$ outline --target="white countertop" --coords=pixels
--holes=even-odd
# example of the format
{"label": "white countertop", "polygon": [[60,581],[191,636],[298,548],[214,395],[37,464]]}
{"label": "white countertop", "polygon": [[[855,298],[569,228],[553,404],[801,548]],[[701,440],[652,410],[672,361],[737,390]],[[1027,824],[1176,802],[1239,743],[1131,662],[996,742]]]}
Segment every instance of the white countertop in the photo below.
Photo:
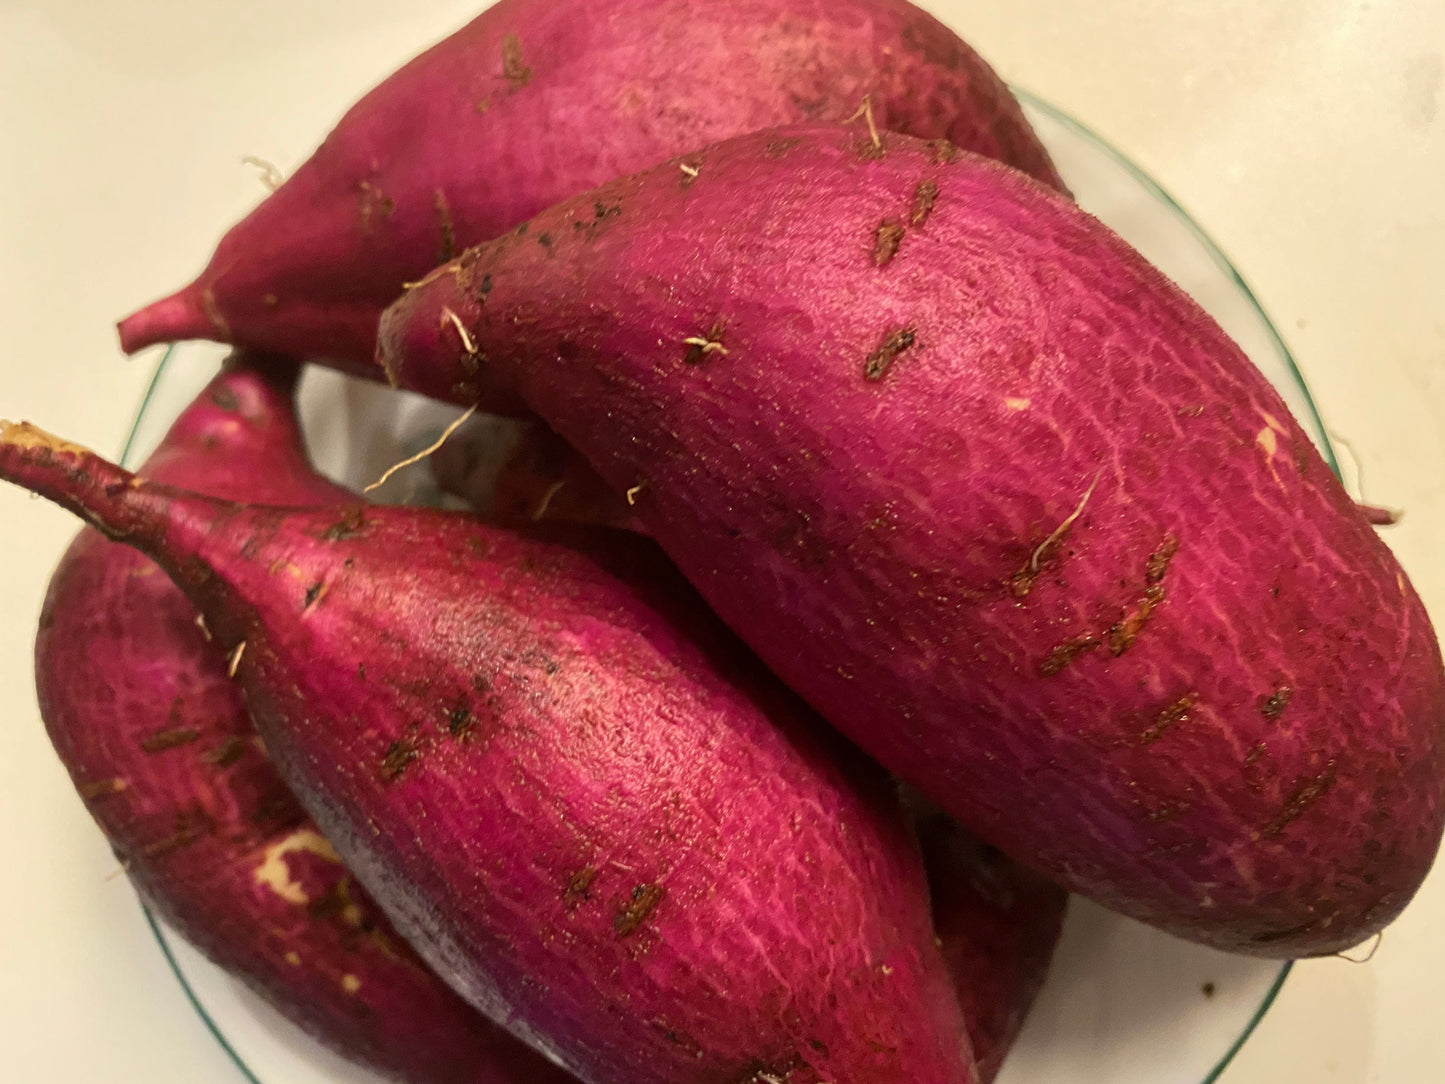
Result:
{"label": "white countertop", "polygon": [[[1432,559],[1445,529],[1445,11],[1439,0],[941,0],[929,5],[1013,80],[1071,112],[1132,156],[1202,222],[1242,271],[1294,351],[1332,433],[1347,440],[1362,468],[1365,499],[1407,512],[1386,534],[1437,621],[1445,621],[1445,567]],[[353,99],[383,74],[477,10],[455,0],[255,0],[239,5],[210,0],[14,0],[0,6],[0,173],[0,416],[23,416],[97,448],[117,453],[156,358],[123,359],[114,341],[113,319],[189,279],[219,234],[262,193],[245,153],[294,167]],[[9,487],[1,489],[0,682],[11,708],[0,731],[0,821],[10,833],[0,914],[0,1079],[23,1084],[238,1082],[239,1074],[198,1021],[155,948],[126,883],[48,746],[35,707],[29,659],[35,622],[48,573],[76,526],[68,516]],[[1444,1079],[1445,862],[1366,966],[1334,960],[1303,963],[1221,1084],[1419,1084]]]}

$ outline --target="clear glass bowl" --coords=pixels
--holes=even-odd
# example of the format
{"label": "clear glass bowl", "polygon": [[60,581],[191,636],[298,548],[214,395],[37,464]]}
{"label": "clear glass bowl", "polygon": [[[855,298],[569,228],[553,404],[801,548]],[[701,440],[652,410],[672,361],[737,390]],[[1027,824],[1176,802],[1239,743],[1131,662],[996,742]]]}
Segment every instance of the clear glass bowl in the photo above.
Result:
{"label": "clear glass bowl", "polygon": [[[1212,1084],[1266,1014],[1290,970],[1291,965],[1232,956],[1185,943],[1075,898],[1048,981],[998,1084]],[[1276,387],[1338,473],[1322,423],[1288,349],[1239,273],[1204,231],[1164,190],[1117,150],[1060,110],[1020,90],[1026,111],[1082,206],[1101,218],[1189,292],[1222,324]],[[253,1084],[380,1084],[381,1078],[334,1056],[311,1041],[153,918],[157,942],[202,1019]],[[456,410],[316,370],[306,376],[300,395],[303,424],[319,468],[350,485],[366,484],[390,464],[428,444]],[[225,351],[202,343],[175,347],[162,359],[126,444],[124,459],[134,465],[152,448],[176,415],[212,375]],[[390,500],[430,500],[429,475],[422,464],[400,473],[384,492]]]}

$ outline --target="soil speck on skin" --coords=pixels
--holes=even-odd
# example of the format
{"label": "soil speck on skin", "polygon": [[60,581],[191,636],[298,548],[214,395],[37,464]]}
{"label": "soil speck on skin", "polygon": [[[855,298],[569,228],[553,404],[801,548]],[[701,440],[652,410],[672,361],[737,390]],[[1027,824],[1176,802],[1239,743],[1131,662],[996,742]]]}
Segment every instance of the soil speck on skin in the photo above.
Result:
{"label": "soil speck on skin", "polygon": [[882,267],[890,263],[898,251],[905,234],[905,228],[895,219],[890,218],[882,220],[876,229],[873,253],[873,261],[876,267]]}
{"label": "soil speck on skin", "polygon": [[212,390],[209,397],[212,404],[221,410],[232,413],[238,411],[240,406],[238,398],[230,388],[218,387]]}
{"label": "soil speck on skin", "polygon": [[533,73],[531,67],[526,64],[523,58],[521,41],[516,33],[512,32],[505,37],[503,43],[503,74],[511,86],[513,92],[526,86],[530,81]]}
{"label": "soil speck on skin", "polygon": [[934,162],[941,164],[949,164],[956,160],[959,153],[958,148],[947,139],[939,139],[928,142],[927,147],[928,151]]}
{"label": "soil speck on skin", "polygon": [[911,326],[898,329],[886,334],[880,344],[865,360],[864,375],[865,379],[872,382],[880,381],[896,358],[916,343],[916,330]]}
{"label": "soil speck on skin", "polygon": [[476,721],[468,706],[461,704],[451,710],[448,716],[448,731],[455,739],[465,739],[475,727]]}
{"label": "soil speck on skin", "polygon": [[1294,695],[1294,689],[1287,685],[1282,685],[1271,694],[1261,699],[1260,706],[1260,712],[1267,719],[1279,719]]}
{"label": "soil speck on skin", "polygon": [[629,900],[622,905],[614,916],[613,921],[614,930],[619,937],[626,937],[635,932],[654,910],[661,901],[665,893],[662,886],[650,883],[636,886],[632,891]]}
{"label": "soil speck on skin", "polygon": [[324,541],[336,542],[348,540],[361,532],[366,525],[363,506],[356,505],[347,509],[339,520],[322,533],[321,538]]}
{"label": "soil speck on skin", "polygon": [[598,875],[598,870],[592,866],[587,866],[570,877],[564,889],[563,898],[564,906],[570,909],[574,908],[583,902],[590,900],[590,889]]}
{"label": "soil speck on skin", "polygon": [[361,224],[364,232],[372,232],[379,219],[389,218],[395,209],[394,201],[379,188],[369,181],[361,181],[358,185]]}

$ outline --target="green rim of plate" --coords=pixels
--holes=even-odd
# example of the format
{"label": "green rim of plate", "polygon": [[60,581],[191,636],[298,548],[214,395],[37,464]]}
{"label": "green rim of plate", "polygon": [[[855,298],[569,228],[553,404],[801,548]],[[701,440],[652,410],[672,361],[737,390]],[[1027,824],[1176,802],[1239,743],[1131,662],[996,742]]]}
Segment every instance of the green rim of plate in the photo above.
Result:
{"label": "green rim of plate", "polygon": [[[1294,356],[1246,280],[1214,239],[1168,191],[1093,129],[1051,103],[1015,85],[1011,91],[1023,103],[1074,131],[1094,144],[1160,202],[1173,211],[1252,307],[1304,396],[1321,440],[1321,453],[1333,472],[1339,477],[1340,468],[1311,391]],[[139,906],[168,966],[179,983],[189,1003],[248,1084],[262,1084],[201,1003],[173,953],[167,935],[147,906]],[[1215,1084],[1271,1009],[1293,967],[1293,961],[1285,962],[1249,1022],[1201,1084]],[[121,465],[129,465],[142,420],[176,351],[171,345],[161,357],[139,405],[120,456]]]}

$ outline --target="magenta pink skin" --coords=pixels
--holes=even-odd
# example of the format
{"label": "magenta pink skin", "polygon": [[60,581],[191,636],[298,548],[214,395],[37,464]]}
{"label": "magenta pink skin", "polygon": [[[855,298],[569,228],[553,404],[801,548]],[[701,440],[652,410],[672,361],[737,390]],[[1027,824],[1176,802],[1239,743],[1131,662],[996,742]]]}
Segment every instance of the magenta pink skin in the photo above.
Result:
{"label": "magenta pink skin", "polygon": [[599,478],[580,454],[537,419],[519,420],[478,416],[464,423],[427,461],[438,488],[467,502],[491,524],[529,526],[539,523],[570,523],[643,530],[624,499]]}
{"label": "magenta pink skin", "polygon": [[915,842],[890,787],[877,769],[832,737],[718,625],[643,539],[593,539],[588,554],[489,527],[465,516],[411,508],[281,509],[230,505],[143,483],[86,452],[15,425],[0,431],[0,475],[48,496],[157,559],[206,617],[219,645],[237,652],[236,675],[276,765],[352,869],[431,964],[473,1003],[595,1084],[757,1084],[778,1078],[793,1084],[962,1084],[976,1080],[962,1018],[932,932],[924,875]]}
{"label": "magenta pink skin", "polygon": [[1062,930],[1068,895],[1064,890],[966,834],[947,815],[932,815],[919,820],[918,829],[932,901],[936,935],[962,1005],[981,1082],[987,1084],[996,1077],[1043,985]]}
{"label": "magenta pink skin", "polygon": [[[1445,688],[1436,638],[1417,594],[1274,391],[1210,317],[1106,228],[1058,195],[997,164],[888,135],[880,153],[854,132],[818,126],[756,134],[706,149],[690,182],[672,162],[556,206],[502,239],[471,251],[398,300],[381,325],[380,359],[399,386],[461,401],[486,380],[514,389],[617,489],[705,598],[781,677],[866,750],[999,848],[1079,893],[1184,937],[1240,952],[1282,957],[1337,952],[1383,927],[1410,899],[1436,855],[1445,814]],[[929,206],[880,266],[879,228]],[[445,312],[458,317],[487,366],[462,352]]]}
{"label": "magenta pink skin", "polygon": [[928,14],[901,0],[504,0],[381,83],[351,109],[308,162],[223,238],[206,270],[190,286],[120,322],[121,345],[129,353],[159,341],[204,337],[307,357],[327,358],[353,372],[370,372],[378,317],[403,286],[475,242],[494,237],[562,198],[716,140],[783,122],[846,119],[869,94],[875,123],[999,157],[1062,189],[1062,183],[1006,86],[978,55]]}
{"label": "magenta pink skin", "polygon": [[[478,1015],[422,964],[336,858],[261,749],[224,655],[196,625],[196,610],[148,558],[87,528],[71,545],[51,581],[36,642],[36,684],[46,729],[91,812],[146,902],[203,952],[325,1045],[396,1079],[419,1084],[558,1084],[571,1078]],[[258,496],[281,503],[334,502],[354,497],[310,471],[289,399],[295,368],[263,363],[222,372],[180,418],[142,471],[156,481],[191,485],[222,497]]]}

